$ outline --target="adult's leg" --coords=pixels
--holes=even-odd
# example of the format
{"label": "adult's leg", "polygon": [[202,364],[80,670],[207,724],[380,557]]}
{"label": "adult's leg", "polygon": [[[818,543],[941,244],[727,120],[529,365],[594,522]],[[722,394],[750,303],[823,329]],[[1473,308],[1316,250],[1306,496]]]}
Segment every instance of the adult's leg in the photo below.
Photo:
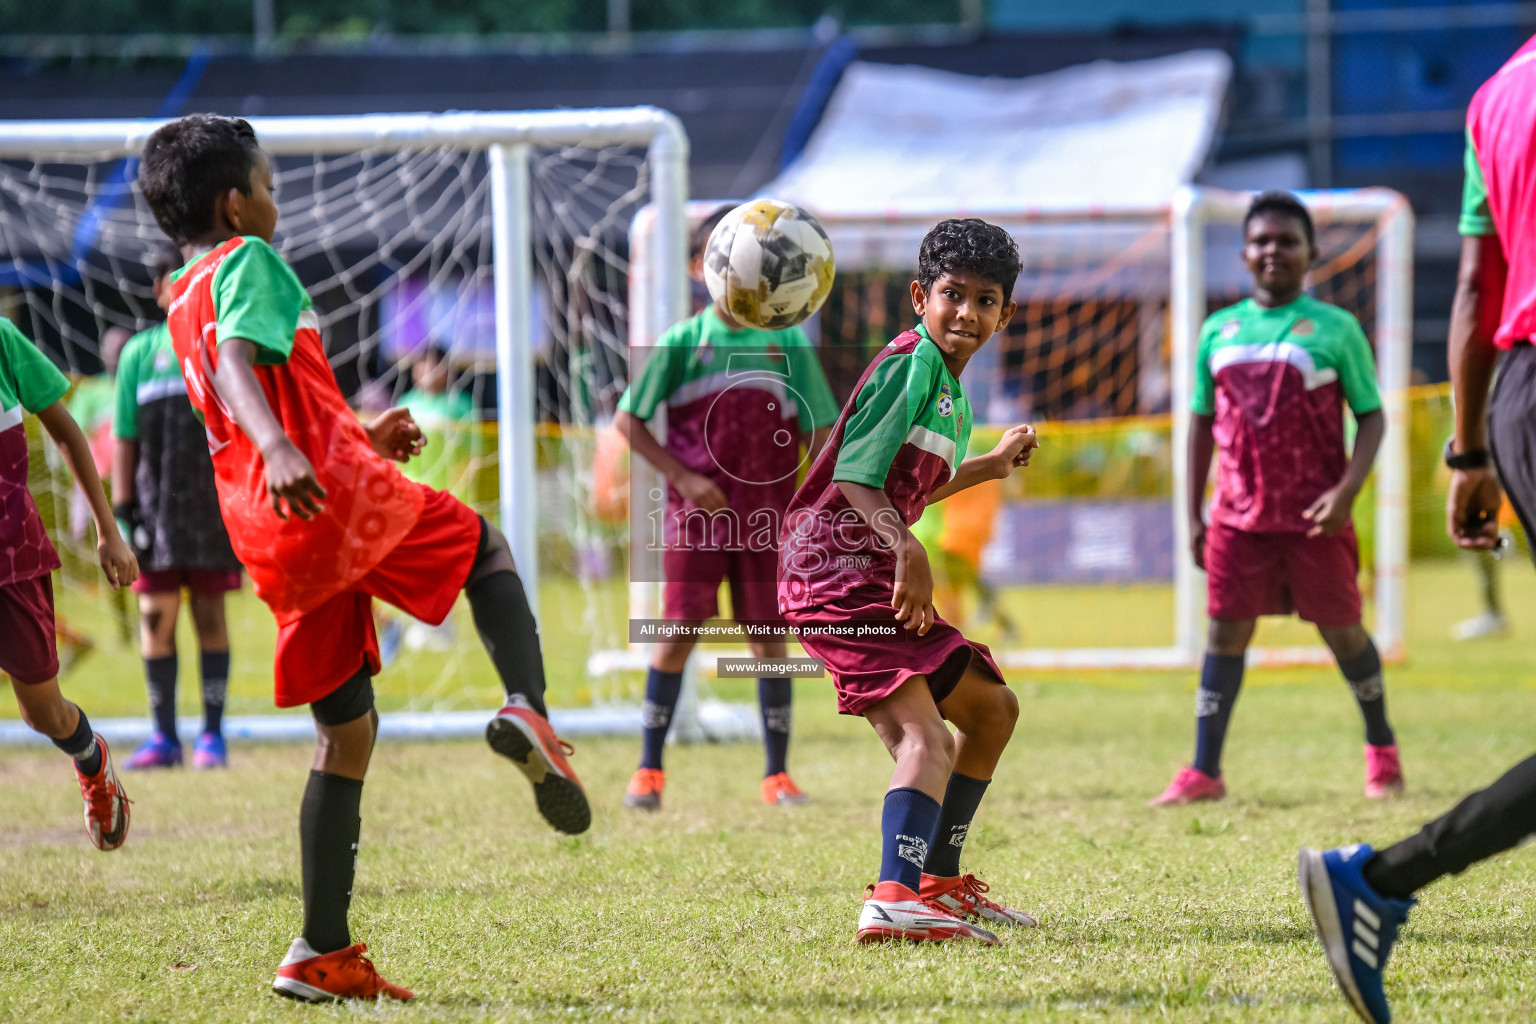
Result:
{"label": "adult's leg", "polygon": [[378,717],[374,705],[371,674],[365,665],[327,696],[310,705],[317,727],[317,749],[302,801],[300,820],[305,939],[316,953],[324,954],[351,946],[348,918],[360,832],[360,804],[363,784],[377,732]]}
{"label": "adult's leg", "polygon": [[1508,849],[1536,833],[1536,755],[1517,764],[1487,788],[1468,795],[1448,813],[1424,826],[1419,832],[1379,852],[1364,867],[1365,878],[1376,891],[1391,898],[1404,899],[1444,875],[1459,873],[1473,864]]}
{"label": "adult's leg", "polygon": [[204,713],[203,734],[217,734],[221,732],[230,665],[230,649],[227,625],[225,592],[192,592],[190,604],[200,648],[201,687]]}
{"label": "adult's leg", "polygon": [[175,636],[181,598],[180,589],[139,593],[141,654],[144,660],[149,704],[156,731],[171,743],[179,742],[176,719],[176,697],[178,666]]}
{"label": "adult's leg", "polygon": [[539,633],[522,581],[517,572],[508,543],[500,531],[482,518],[480,547],[464,587],[478,632],[500,678],[507,698],[520,698],[542,717],[548,714],[544,699],[546,685]]}

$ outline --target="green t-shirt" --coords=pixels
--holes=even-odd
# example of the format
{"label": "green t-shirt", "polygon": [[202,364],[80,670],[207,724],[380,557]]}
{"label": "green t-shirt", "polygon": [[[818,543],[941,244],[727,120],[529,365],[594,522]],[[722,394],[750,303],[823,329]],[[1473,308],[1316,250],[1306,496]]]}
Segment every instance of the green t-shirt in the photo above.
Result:
{"label": "green t-shirt", "polygon": [[135,440],[139,435],[139,408],[153,401],[172,395],[185,395],[185,385],[176,357],[167,323],[162,322],[130,338],[122,350],[116,382],[113,436],[126,440]]}
{"label": "green t-shirt", "polygon": [[0,431],[21,425],[24,412],[36,414],[64,397],[69,391],[69,379],[8,319],[0,317]]}
{"label": "green t-shirt", "polygon": [[1458,223],[1458,232],[1465,236],[1486,236],[1497,234],[1489,207],[1487,187],[1471,136],[1470,128],[1468,127],[1464,159],[1465,175],[1461,214]]}
{"label": "green t-shirt", "polygon": [[[312,301],[292,269],[267,242],[255,236],[243,236],[241,245],[223,259],[213,274],[211,291],[217,316],[216,331],[219,339],[244,338],[257,345],[257,365],[281,365],[289,360],[302,314],[312,313]],[[174,273],[172,280],[177,280],[200,261],[201,257]]]}
{"label": "green t-shirt", "polygon": [[429,441],[422,453],[400,467],[407,478],[438,490],[462,492],[465,488],[458,486],[469,467],[474,447],[474,402],[464,391],[436,393],[413,390],[402,396],[399,404],[407,408]]}
{"label": "green t-shirt", "polygon": [[103,375],[82,378],[76,385],[74,392],[69,398],[68,408],[72,416],[88,438],[95,438],[102,429],[111,423],[114,401],[115,385],[113,377]]}
{"label": "green t-shirt", "polygon": [[846,423],[832,479],[883,488],[896,455],[906,441],[946,461],[951,477],[965,457],[973,424],[970,404],[959,381],[949,371],[938,348],[920,323],[916,329],[922,340],[906,359],[888,358],[877,365],[854,400],[854,409]]}

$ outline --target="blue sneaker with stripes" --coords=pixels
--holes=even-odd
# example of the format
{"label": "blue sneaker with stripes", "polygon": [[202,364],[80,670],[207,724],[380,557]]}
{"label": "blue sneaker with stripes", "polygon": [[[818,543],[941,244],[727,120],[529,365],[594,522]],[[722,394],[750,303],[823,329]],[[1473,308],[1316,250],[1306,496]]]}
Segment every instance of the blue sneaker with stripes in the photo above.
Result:
{"label": "blue sneaker with stripes", "polygon": [[1382,974],[1400,928],[1416,900],[1396,900],[1378,895],[1363,877],[1363,867],[1375,853],[1370,846],[1360,844],[1324,851],[1302,848],[1299,859],[1299,883],[1330,967],[1344,995],[1361,1019],[1372,1024],[1389,1024],[1392,1018],[1382,986]]}

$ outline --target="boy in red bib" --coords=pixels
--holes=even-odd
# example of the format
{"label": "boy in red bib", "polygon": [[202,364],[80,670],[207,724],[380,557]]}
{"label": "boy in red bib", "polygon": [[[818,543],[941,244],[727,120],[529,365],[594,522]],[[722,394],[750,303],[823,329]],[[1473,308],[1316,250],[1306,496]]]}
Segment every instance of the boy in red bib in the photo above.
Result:
{"label": "boy in red bib", "polygon": [[969,827],[1017,720],[1018,704],[985,646],[968,640],[934,612],[932,575],[925,550],[909,529],[927,505],[988,479],[1000,479],[1027,463],[1036,442],[1033,427],[1012,426],[992,453],[966,458],[973,416],[958,377],[970,359],[1016,310],[1010,296],[1021,266],[1016,244],[1005,230],[976,219],[942,221],[924,237],[910,297],[921,323],[890,341],[866,370],[785,516],[778,573],[780,606],[808,653],[823,660],[836,686],[839,712],[866,717],[897,764],[884,799],[881,871],[865,901],[855,934],[861,943],[894,939],[1000,941],[984,925],[1034,926],[1035,918],[989,899],[987,884],[959,871],[959,858]]}
{"label": "boy in red bib", "polygon": [[426,442],[407,411],[396,407],[370,423],[360,424],[344,399],[326,357],[312,305],[297,277],[270,245],[278,217],[270,166],[245,120],[193,114],[156,130],[146,145],[140,169],[140,187],[162,227],[189,261],[172,279],[167,321],[190,399],[206,425],[222,515],[236,553],[279,622],[274,695],[279,707],[310,704],[319,732],[318,750],[300,811],[305,929],[284,960],[273,988],[280,994],[309,1001],[412,996],[382,979],[350,937],[347,920],[359,833],[361,789],[378,726],[370,678],[381,668],[370,605],[376,596],[431,624],[443,621],[460,589],[466,592],[477,627],[504,685],[507,703],[486,729],[489,743],[527,774],[543,817],[561,831],[579,833],[591,823],[587,799],[545,717],[543,666],[536,625],[503,535],[453,497],[406,480],[395,465],[419,453]]}

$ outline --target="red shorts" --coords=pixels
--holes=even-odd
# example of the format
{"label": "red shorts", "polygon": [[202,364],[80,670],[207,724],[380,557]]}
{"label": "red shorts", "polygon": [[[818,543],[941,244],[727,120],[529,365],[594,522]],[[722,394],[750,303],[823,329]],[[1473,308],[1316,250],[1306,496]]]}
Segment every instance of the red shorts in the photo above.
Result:
{"label": "red shorts", "polygon": [[134,593],[142,594],[176,592],[186,589],[196,595],[220,595],[241,589],[243,576],[240,571],[170,568],[172,569],[143,571],[130,586]]}
{"label": "red shorts", "polygon": [[1351,523],[1337,535],[1309,538],[1301,533],[1257,533],[1212,523],[1206,532],[1205,565],[1208,576],[1208,616],[1216,620],[1248,620],[1267,615],[1296,615],[1323,628],[1340,628],[1361,622],[1361,598],[1358,586],[1359,558],[1356,536]]}
{"label": "red shorts", "polygon": [[663,616],[668,619],[707,620],[719,615],[718,593],[722,580],[729,580],[732,615],[737,621],[782,622],[777,596],[778,551],[683,549],[668,548],[662,555],[666,582],[663,589]]}
{"label": "red shorts", "polygon": [[58,676],[59,666],[56,645],[54,607],[50,574],[35,577],[0,586],[0,647],[0,670],[18,683],[32,685],[46,683]]}
{"label": "red shorts", "polygon": [[434,626],[446,618],[467,579],[480,547],[481,519],[475,512],[447,493],[424,488],[427,497],[416,525],[372,570],[343,591],[291,623],[279,626],[274,675],[276,706],[289,707],[312,703],[332,692],[365,662],[374,674],[381,666],[371,607],[372,598],[378,598]]}
{"label": "red shorts", "polygon": [[[924,676],[936,704],[942,702],[954,689],[967,669],[973,666],[1003,685],[1003,677],[986,646],[966,639],[954,626],[937,617],[928,632],[921,637],[894,619],[889,588],[872,584],[823,606],[788,611],[786,618],[799,632],[799,641],[808,653],[823,661],[835,684],[840,714],[863,715],[875,703],[891,695],[912,676]],[[851,632],[865,626],[865,636]]]}

